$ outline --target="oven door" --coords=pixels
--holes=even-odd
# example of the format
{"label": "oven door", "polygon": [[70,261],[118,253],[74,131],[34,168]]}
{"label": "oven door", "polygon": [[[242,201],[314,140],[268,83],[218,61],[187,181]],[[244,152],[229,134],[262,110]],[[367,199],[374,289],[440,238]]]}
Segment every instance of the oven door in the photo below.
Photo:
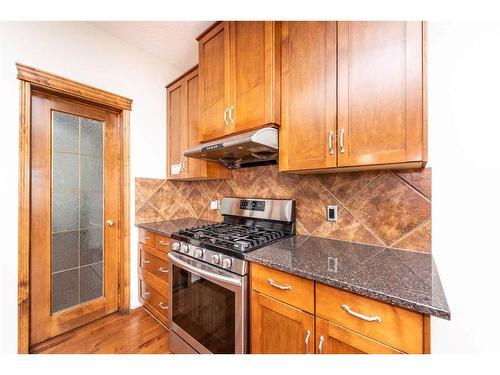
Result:
{"label": "oven door", "polygon": [[234,274],[210,265],[206,263],[189,258],[177,253],[170,252],[168,256],[170,261],[170,294],[169,311],[172,330],[199,353],[212,353],[216,354],[231,353],[246,353],[247,347],[247,277]]}

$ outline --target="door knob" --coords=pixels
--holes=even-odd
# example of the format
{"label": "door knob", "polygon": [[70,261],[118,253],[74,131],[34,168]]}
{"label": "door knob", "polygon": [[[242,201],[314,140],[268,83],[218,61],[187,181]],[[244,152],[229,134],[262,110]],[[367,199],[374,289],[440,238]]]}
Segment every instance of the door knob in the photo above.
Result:
{"label": "door knob", "polygon": [[114,224],[115,224],[113,220],[106,220],[106,224],[110,227],[114,226]]}

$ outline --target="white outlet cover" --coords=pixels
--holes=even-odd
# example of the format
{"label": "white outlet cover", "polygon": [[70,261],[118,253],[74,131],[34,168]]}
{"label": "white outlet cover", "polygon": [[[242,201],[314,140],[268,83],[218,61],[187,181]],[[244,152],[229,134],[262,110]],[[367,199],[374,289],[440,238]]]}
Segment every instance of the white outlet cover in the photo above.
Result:
{"label": "white outlet cover", "polygon": [[213,210],[217,210],[219,205],[219,204],[218,200],[214,200],[210,202],[210,209]]}

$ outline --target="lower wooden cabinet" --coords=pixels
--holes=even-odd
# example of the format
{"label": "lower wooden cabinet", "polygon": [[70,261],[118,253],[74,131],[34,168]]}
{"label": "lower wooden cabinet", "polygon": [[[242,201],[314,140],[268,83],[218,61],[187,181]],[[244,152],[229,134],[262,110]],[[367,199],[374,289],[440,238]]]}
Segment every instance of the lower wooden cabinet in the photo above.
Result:
{"label": "lower wooden cabinet", "polygon": [[316,354],[392,354],[403,353],[397,350],[371,339],[361,335],[321,318],[316,317]]}
{"label": "lower wooden cabinet", "polygon": [[170,238],[144,229],[139,229],[139,300],[150,313],[167,327],[170,325],[169,316],[169,283],[168,285],[169,264],[167,255],[170,248]]}
{"label": "lower wooden cabinet", "polygon": [[252,291],[251,332],[251,352],[261,354],[314,354],[314,316],[301,310],[254,291]]}
{"label": "lower wooden cabinet", "polygon": [[252,264],[250,276],[252,285],[250,323],[251,353],[256,354],[397,354],[409,353],[416,354],[430,352],[430,328],[429,317],[418,313],[364,297],[256,264]]}

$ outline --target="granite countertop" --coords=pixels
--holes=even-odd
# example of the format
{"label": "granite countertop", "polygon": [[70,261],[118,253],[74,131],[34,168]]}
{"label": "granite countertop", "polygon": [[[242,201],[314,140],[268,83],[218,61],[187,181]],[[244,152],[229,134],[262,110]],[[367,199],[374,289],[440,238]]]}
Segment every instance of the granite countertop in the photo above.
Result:
{"label": "granite countertop", "polygon": [[136,224],[136,226],[145,229],[149,230],[156,233],[168,236],[177,231],[196,226],[216,223],[214,221],[210,221],[201,219],[193,218],[182,218],[180,219],[176,219]]}
{"label": "granite countertop", "polygon": [[[431,254],[415,252],[309,236],[297,235],[245,254],[246,260],[306,278],[315,281],[418,312],[450,320],[450,312],[433,258]],[[214,223],[215,222],[194,218],[179,219],[137,224],[136,226],[161,234],[169,236],[174,232],[190,227]]]}
{"label": "granite countertop", "polygon": [[310,236],[297,235],[245,254],[247,260],[338,288],[418,312],[450,320],[450,312],[433,258],[432,254],[406,251]]}

